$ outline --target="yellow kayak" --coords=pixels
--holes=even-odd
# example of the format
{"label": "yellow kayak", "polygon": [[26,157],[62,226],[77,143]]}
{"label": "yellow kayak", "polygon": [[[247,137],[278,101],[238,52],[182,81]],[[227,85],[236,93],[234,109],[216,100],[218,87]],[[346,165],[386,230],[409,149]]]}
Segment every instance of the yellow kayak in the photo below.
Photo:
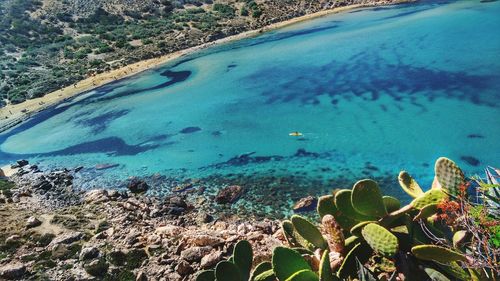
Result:
{"label": "yellow kayak", "polygon": [[296,132],[289,133],[289,136],[300,137],[298,136],[303,136],[303,134],[299,132],[296,131]]}

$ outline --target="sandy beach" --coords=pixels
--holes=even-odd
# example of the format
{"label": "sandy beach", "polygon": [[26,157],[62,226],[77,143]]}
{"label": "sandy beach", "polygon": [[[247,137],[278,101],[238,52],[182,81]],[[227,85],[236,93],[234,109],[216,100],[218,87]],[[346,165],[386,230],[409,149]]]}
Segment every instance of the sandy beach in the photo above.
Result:
{"label": "sandy beach", "polygon": [[[4,131],[15,126],[28,119],[35,114],[41,111],[71,98],[77,95],[91,90],[111,82],[131,76],[151,68],[157,67],[173,60],[190,54],[206,48],[246,38],[257,36],[264,32],[284,27],[296,23],[332,14],[374,5],[352,5],[333,9],[326,10],[306,15],[281,22],[272,24],[261,29],[248,31],[221,39],[159,57],[141,61],[123,67],[118,69],[98,74],[76,83],[75,84],[47,94],[42,97],[28,100],[18,104],[10,104],[0,109],[0,132]],[[411,2],[411,0],[403,0],[397,2]]]}

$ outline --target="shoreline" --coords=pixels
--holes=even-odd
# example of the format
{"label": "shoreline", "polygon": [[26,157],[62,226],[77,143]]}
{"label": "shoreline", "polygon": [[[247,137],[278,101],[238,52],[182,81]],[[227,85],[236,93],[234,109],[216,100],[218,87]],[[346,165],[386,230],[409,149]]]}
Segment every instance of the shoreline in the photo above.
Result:
{"label": "shoreline", "polygon": [[165,55],[155,58],[144,60],[110,71],[101,73],[78,82],[71,86],[66,87],[47,94],[42,97],[31,99],[18,104],[10,104],[0,109],[0,134],[20,124],[40,112],[84,93],[88,92],[105,85],[143,72],[149,69],[158,67],[172,61],[205,49],[244,39],[255,37],[263,33],[282,28],[298,23],[334,14],[361,8],[390,5],[413,2],[416,0],[401,0],[386,3],[372,4],[358,4],[324,10],[314,13],[271,24],[259,29],[251,30],[217,40]]}

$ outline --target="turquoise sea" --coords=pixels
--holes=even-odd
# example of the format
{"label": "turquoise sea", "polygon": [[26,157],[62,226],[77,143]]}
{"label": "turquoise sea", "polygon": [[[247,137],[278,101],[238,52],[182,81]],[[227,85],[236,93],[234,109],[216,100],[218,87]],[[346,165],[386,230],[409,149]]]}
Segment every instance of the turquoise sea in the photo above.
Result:
{"label": "turquoise sea", "polygon": [[[41,113],[19,126],[0,135],[0,164],[7,164],[24,157],[44,168],[85,166],[76,179],[81,188],[110,187],[122,184],[130,176],[164,176],[170,179],[203,178],[219,183],[247,183],[253,198],[265,197],[274,202],[288,202],[309,194],[317,195],[338,187],[350,187],[358,178],[378,179],[386,193],[401,196],[396,178],[401,169],[407,170],[426,188],[432,182],[434,161],[442,155],[453,159],[470,175],[481,173],[486,165],[500,167],[500,2],[471,1],[422,1],[412,4],[360,9],[296,24],[251,38],[208,49],[126,79],[96,89]],[[171,185],[165,183],[151,192],[165,194],[170,192]],[[112,168],[97,171],[96,164],[113,164]],[[302,137],[289,136],[294,131],[302,132]]]}

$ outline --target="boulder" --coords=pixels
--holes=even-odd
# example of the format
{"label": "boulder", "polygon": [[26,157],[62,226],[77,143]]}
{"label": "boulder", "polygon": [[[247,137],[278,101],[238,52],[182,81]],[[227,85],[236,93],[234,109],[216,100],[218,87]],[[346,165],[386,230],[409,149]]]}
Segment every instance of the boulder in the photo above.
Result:
{"label": "boulder", "polygon": [[11,263],[0,267],[0,279],[5,279],[9,280],[20,279],[26,272],[26,268],[24,264],[20,263]]}
{"label": "boulder", "polygon": [[147,191],[149,187],[147,183],[144,181],[136,178],[132,178],[129,182],[127,186],[128,189],[133,193],[142,193]]}
{"label": "boulder", "polygon": [[243,193],[243,189],[242,187],[237,185],[233,185],[233,186],[226,187],[220,190],[217,195],[215,199],[217,203],[221,204],[225,204],[229,203],[230,204],[236,202],[240,197]]}
{"label": "boulder", "polygon": [[312,211],[316,210],[317,204],[317,198],[312,196],[307,196],[297,201],[293,207],[293,211],[298,213],[301,212],[305,212]]}
{"label": "boulder", "polygon": [[32,216],[28,218],[26,222],[26,228],[31,228],[36,227],[42,224],[42,222],[35,217]]}
{"label": "boulder", "polygon": [[99,250],[95,247],[86,247],[82,249],[79,256],[79,259],[83,261],[86,260],[97,258],[99,255]]}

